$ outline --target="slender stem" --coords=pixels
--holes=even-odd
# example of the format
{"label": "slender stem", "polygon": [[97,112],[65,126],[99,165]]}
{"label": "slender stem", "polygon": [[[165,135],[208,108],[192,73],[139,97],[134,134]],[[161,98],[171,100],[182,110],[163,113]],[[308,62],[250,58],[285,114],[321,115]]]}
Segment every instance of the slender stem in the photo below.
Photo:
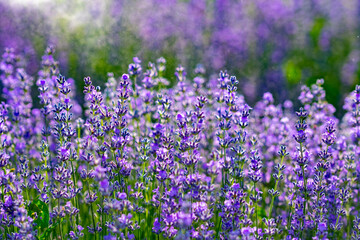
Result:
{"label": "slender stem", "polygon": [[[191,207],[191,216],[190,214],[191,224],[192,222],[193,208],[192,204],[193,205],[192,189],[192,179],[193,165],[191,165],[190,168],[190,190],[191,204],[190,209]],[[190,225],[190,229],[191,231],[191,227]],[[192,239],[191,235],[190,238],[191,239]]]}
{"label": "slender stem", "polygon": [[60,210],[60,198],[58,198],[58,210],[60,222],[59,223],[59,227],[61,239],[63,239],[63,237],[61,225]]}
{"label": "slender stem", "polygon": [[[319,183],[319,186],[322,186],[322,180],[324,172],[321,172]],[[320,197],[320,191],[318,191],[317,194],[317,198],[316,202],[318,206],[319,203]],[[322,217],[322,209],[318,209],[320,210],[320,221]],[[318,223],[319,222],[316,222],[315,232],[316,231],[317,233]]]}
{"label": "slender stem", "polygon": [[347,238],[351,239],[348,237],[350,237],[350,233],[351,221],[350,216],[351,218],[350,211],[350,206],[351,205],[347,204],[347,220],[348,218],[347,222],[348,226],[347,227]]}
{"label": "slender stem", "polygon": [[[92,220],[94,231],[95,240],[96,240],[96,230],[95,219],[94,212],[92,204],[92,202],[90,203],[90,207],[92,218]],[[87,184],[89,196],[90,198],[90,191],[89,182],[87,179]]]}
{"label": "slender stem", "polygon": [[[307,192],[307,180],[305,174],[305,166],[303,165],[302,164],[301,169],[303,177],[303,183],[305,196],[305,200],[303,212],[303,228],[305,225],[306,215],[307,199],[308,201],[307,197],[308,199]],[[301,159],[303,159],[303,145],[304,144],[300,143],[300,149]],[[303,230],[301,233],[301,237],[303,232]]]}
{"label": "slender stem", "polygon": [[[104,235],[108,234],[107,233],[107,229],[105,227],[106,227],[104,224],[104,226],[103,232],[104,230]],[[104,221],[106,225],[107,218],[106,213],[104,216],[105,220],[104,218]]]}
{"label": "slender stem", "polygon": [[255,207],[255,211],[256,227],[256,231],[255,236],[259,235],[258,234],[258,218],[257,203],[256,192],[255,187],[256,189],[256,184],[254,181],[254,189],[253,187],[255,202],[254,200]]}
{"label": "slender stem", "polygon": [[[242,176],[240,180],[240,186],[243,190],[244,186],[244,177]],[[240,171],[241,172],[243,173],[244,163],[245,162],[241,162]]]}
{"label": "slender stem", "polygon": [[102,197],[101,202],[101,211],[102,209],[101,214],[101,224],[102,228],[101,235],[101,239],[104,239],[105,230],[104,217],[105,213],[104,215],[104,197]]}
{"label": "slender stem", "polygon": [[2,199],[3,203],[5,202],[4,195],[5,197],[5,193],[4,186],[3,184],[1,187],[2,189],[2,193],[1,191],[2,195]]}
{"label": "slender stem", "polygon": [[[340,214],[338,214],[335,225],[335,228],[337,228],[338,222],[340,218]],[[343,202],[341,208],[343,208],[345,204],[345,202]]]}
{"label": "slender stem", "polygon": [[[268,216],[268,220],[271,217],[272,211],[273,206],[275,198],[275,195],[273,195],[271,201],[269,212]],[[279,183],[279,179],[277,179],[275,184],[274,191],[274,192],[277,191],[278,183]],[[280,165],[282,165],[283,164],[284,156],[281,157],[281,161]],[[279,171],[279,177],[281,173],[281,172],[280,168]]]}
{"label": "slender stem", "polygon": [[[224,180],[223,182],[223,186],[224,188],[227,181],[227,175],[226,170],[224,170],[224,174],[223,176]],[[227,158],[226,153],[226,148],[224,145],[223,149],[224,153],[224,165],[226,165],[226,156]],[[224,129],[223,134],[224,139],[225,141],[226,132]]]}
{"label": "slender stem", "polygon": [[[76,178],[74,169],[72,161],[70,161],[71,168],[72,170],[72,174],[74,189],[75,192],[76,190]],[[77,195],[75,195],[75,199],[74,200],[76,208],[79,209],[78,200]],[[78,220],[78,215],[77,213],[76,223],[78,224],[79,218]]]}
{"label": "slender stem", "polygon": [[288,216],[287,225],[287,231],[289,231],[290,227],[291,218],[293,207],[292,208],[293,203],[292,202],[293,198],[297,198],[296,197],[295,193],[293,197],[291,200],[290,211]]}
{"label": "slender stem", "polygon": [[221,216],[220,218],[219,215],[217,212],[217,219],[219,219],[218,223],[219,222],[217,229],[217,235],[216,239],[219,239],[219,235],[221,230],[222,220]]}
{"label": "slender stem", "polygon": [[161,212],[161,208],[162,204],[161,200],[162,190],[162,184],[160,181],[159,194],[159,201],[160,201],[158,213],[158,220],[160,223]]}

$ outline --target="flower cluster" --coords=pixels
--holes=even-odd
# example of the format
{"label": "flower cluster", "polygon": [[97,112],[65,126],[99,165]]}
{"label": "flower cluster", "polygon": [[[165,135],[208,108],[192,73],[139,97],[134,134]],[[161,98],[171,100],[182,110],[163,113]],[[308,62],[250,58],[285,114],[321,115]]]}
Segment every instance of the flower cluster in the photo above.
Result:
{"label": "flower cluster", "polygon": [[[299,99],[303,107],[294,112],[290,101],[275,105],[273,96],[268,91],[252,108],[247,104],[244,97],[238,93],[238,80],[226,72],[220,72],[217,81],[206,81],[201,65],[195,70],[195,79],[188,78],[185,69],[179,65],[175,73],[177,85],[170,89],[162,74],[167,62],[162,58],[144,68],[137,57],[129,66],[128,72],[118,77],[109,72],[104,92],[88,77],[84,78],[85,105],[79,106],[74,95],[74,81],[60,74],[57,61],[53,58],[54,48],[48,48],[42,60],[42,68],[36,77],[28,75],[12,49],[7,49],[0,62],[0,76],[3,100],[0,105],[0,239],[218,239],[360,239],[359,221],[360,145],[360,87],[356,86],[355,91],[346,99],[344,109],[348,111],[341,122],[334,116],[335,108],[325,100],[324,81],[320,80],[310,87],[303,87]],[[33,98],[33,85],[37,86],[37,100]]]}

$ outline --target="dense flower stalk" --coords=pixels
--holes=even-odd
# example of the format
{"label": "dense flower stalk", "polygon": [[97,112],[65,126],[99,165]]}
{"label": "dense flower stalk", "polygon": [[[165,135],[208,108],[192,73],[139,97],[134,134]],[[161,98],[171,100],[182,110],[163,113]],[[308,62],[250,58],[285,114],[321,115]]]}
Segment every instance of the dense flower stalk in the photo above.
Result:
{"label": "dense flower stalk", "polygon": [[37,76],[38,106],[31,93],[34,78],[27,74],[12,50],[5,51],[0,64],[3,100],[0,106],[0,238],[5,239],[200,239],[318,239],[359,238],[359,169],[358,165],[359,145],[358,136],[359,126],[360,86],[347,98],[345,108],[348,112],[342,121],[334,117],[334,107],[326,102],[322,79],[309,87],[303,87],[299,98],[304,107],[294,114],[290,100],[276,106],[272,93],[265,93],[252,109],[238,91],[239,80],[222,71],[218,78],[206,81],[201,65],[195,71],[195,78],[191,79],[180,65],[174,74],[178,82],[171,88],[163,77],[165,59],[159,59],[156,64],[150,63],[144,71],[139,59],[135,58],[127,73],[120,76],[109,72],[105,90],[94,86],[91,77],[84,78],[85,109],[84,114],[74,98],[74,81],[60,74],[51,47],[44,55],[42,69]]}

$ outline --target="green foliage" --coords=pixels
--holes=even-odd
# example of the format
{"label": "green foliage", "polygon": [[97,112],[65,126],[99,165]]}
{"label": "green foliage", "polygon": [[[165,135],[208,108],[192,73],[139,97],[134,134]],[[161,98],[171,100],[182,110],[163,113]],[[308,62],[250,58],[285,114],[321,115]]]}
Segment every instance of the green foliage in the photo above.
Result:
{"label": "green foliage", "polygon": [[300,82],[302,76],[302,72],[301,69],[294,60],[290,59],[287,61],[286,61],[283,67],[283,73],[287,80],[289,84],[296,84]]}
{"label": "green foliage", "polygon": [[57,226],[58,225],[64,221],[64,220],[62,217],[61,219],[57,221],[53,224],[51,225],[40,235],[39,240],[45,240],[50,239],[50,235],[52,232]]}
{"label": "green foliage", "polygon": [[[349,35],[345,34],[330,38],[329,41],[329,48],[320,45],[321,36],[328,23],[325,17],[319,17],[314,20],[313,24],[308,34],[308,39],[309,43],[307,49],[293,49],[288,55],[287,59],[282,66],[284,76],[287,80],[289,92],[296,87],[298,83],[309,85],[314,84],[316,80],[321,78],[325,79],[324,89],[326,90],[327,94],[326,99],[339,110],[343,104],[340,100],[343,92],[347,92],[351,90],[343,86],[341,79],[342,68],[347,60],[352,48],[353,44]],[[336,114],[341,115],[341,111]]]}
{"label": "green foliage", "polygon": [[315,19],[312,27],[309,33],[311,39],[314,46],[318,47],[320,37],[323,29],[326,24],[326,19],[323,17],[319,17]]}
{"label": "green foliage", "polygon": [[28,208],[29,215],[35,217],[34,222],[35,223],[36,223],[38,227],[42,229],[46,229],[49,225],[50,216],[47,204],[38,199],[34,199],[28,206],[27,208]]}

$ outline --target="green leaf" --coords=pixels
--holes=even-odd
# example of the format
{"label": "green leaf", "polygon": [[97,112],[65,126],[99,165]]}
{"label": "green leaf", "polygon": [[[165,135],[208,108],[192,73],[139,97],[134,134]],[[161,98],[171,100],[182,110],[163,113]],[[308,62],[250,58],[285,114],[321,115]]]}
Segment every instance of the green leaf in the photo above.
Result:
{"label": "green leaf", "polygon": [[63,218],[62,218],[53,224],[49,226],[48,227],[43,233],[40,237],[39,239],[41,240],[45,240],[50,238],[50,235],[51,233],[55,228],[58,224],[63,222]]}
{"label": "green leaf", "polygon": [[262,218],[267,217],[267,215],[265,209],[266,208],[261,208],[263,207],[259,208],[258,207],[258,212],[257,212],[259,217]]}
{"label": "green leaf", "polygon": [[29,215],[33,217],[35,217],[37,214],[37,218],[33,220],[35,221],[33,222],[37,224],[38,228],[39,227],[42,229],[44,229],[48,227],[49,225],[49,221],[50,217],[48,208],[47,204],[46,204],[38,199],[34,199],[29,205],[28,207]]}
{"label": "green leaf", "polygon": [[313,42],[314,46],[318,46],[319,41],[321,33],[326,23],[326,19],[322,17],[319,17],[315,19],[311,30],[310,30],[309,34]]}

